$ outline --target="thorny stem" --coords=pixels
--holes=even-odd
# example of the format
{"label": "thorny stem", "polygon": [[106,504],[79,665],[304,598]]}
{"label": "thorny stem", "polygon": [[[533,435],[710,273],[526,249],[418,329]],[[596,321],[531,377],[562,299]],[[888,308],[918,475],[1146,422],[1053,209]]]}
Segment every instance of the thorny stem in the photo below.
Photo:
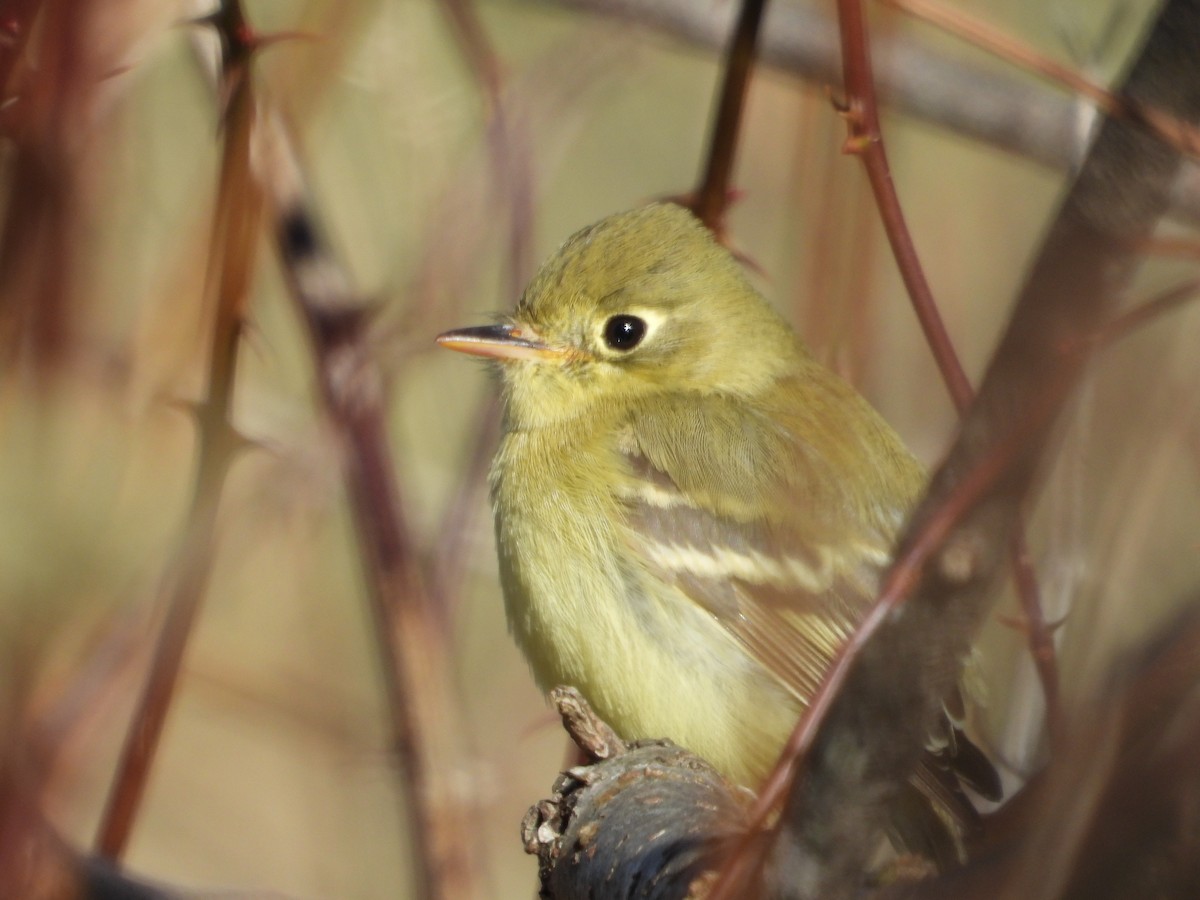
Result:
{"label": "thorny stem", "polygon": [[[959,415],[969,407],[975,395],[945,327],[920,264],[892,179],[881,132],[861,0],[839,0],[839,27],[841,32],[846,105],[843,111],[849,131],[846,149],[862,158],[888,239],[919,321]],[[802,717],[770,778],[761,788],[746,840],[727,858],[709,900],[736,897],[748,873],[757,869],[757,853],[765,852],[766,844],[758,843],[752,851],[752,836],[759,832],[789,787],[802,755],[807,752],[819,726],[859,652],[893,606],[907,596],[928,552],[940,545],[917,539],[905,559],[898,560],[878,601],[843,648]],[[1021,533],[1012,538],[1012,558],[1030,632],[1030,643],[1046,696],[1048,719],[1057,721],[1057,675],[1052,641],[1042,615],[1036,582]],[[922,534],[937,533],[939,541],[1005,469],[992,466],[967,503],[956,507],[953,494],[943,508],[943,515],[933,517]],[[959,495],[974,483],[970,477],[959,485]],[[944,530],[936,527],[945,518]],[[905,572],[914,573],[905,582]]]}
{"label": "thorny stem", "polygon": [[205,291],[216,302],[214,330],[210,351],[207,398],[196,409],[199,444],[198,472],[185,529],[173,568],[164,579],[167,612],[141,698],[133,716],[95,842],[99,854],[118,860],[127,846],[174,693],[190,633],[206,589],[215,547],[216,515],[223,483],[241,440],[230,421],[240,333],[255,261],[261,215],[261,195],[250,173],[250,144],[254,118],[254,98],[249,69],[254,44],[237,0],[227,0],[213,19],[225,42],[223,77],[229,92],[224,114],[225,136]]}
{"label": "thorny stem", "polygon": [[895,190],[881,132],[861,0],[839,0],[839,22],[842,41],[845,89],[847,106],[844,112],[849,132],[846,148],[861,158],[878,205],[880,215],[900,273],[913,304],[919,322],[956,407],[961,414],[970,403],[974,391],[959,361],[922,269]]}
{"label": "thorny stem", "polygon": [[1010,539],[1009,554],[1014,581],[1024,620],[1023,625],[1031,658],[1041,684],[1046,712],[1044,719],[1051,748],[1059,743],[1062,727],[1062,719],[1057,658],[1052,629],[1045,619],[1040,590],[1023,525],[1019,521]]}
{"label": "thorny stem", "polygon": [[431,898],[469,898],[479,895],[480,858],[470,837],[472,822],[470,796],[463,784],[465,742],[443,609],[426,582],[407,520],[387,435],[384,378],[369,337],[370,308],[353,292],[350,281],[312,211],[306,184],[283,126],[273,129],[263,148],[271,163],[264,167],[277,213],[276,237],[289,289],[311,338],[315,372],[327,415],[341,447],[343,474],[358,536],[358,545],[385,675],[392,744],[409,791],[406,804],[420,896]]}
{"label": "thorny stem", "polygon": [[41,0],[33,5],[19,0],[0,7],[0,131],[5,140],[6,186],[0,240],[0,360],[7,376],[24,367],[39,381],[54,372],[71,354],[77,340],[68,324],[80,290],[75,258],[89,174],[80,154],[81,138],[95,123],[92,107],[98,76],[89,48],[88,0]]}
{"label": "thorny stem", "polygon": [[692,205],[693,212],[711,230],[721,235],[724,215],[729,203],[731,181],[749,81],[755,64],[761,23],[767,0],[743,0],[733,38],[729,47],[723,84],[712,130],[707,160]]}
{"label": "thorny stem", "polygon": [[[1140,261],[1137,249],[1166,209],[1183,159],[1177,149],[1116,119],[1103,123],[1080,173],[1064,198],[1018,298],[1016,307],[987,371],[980,396],[916,512],[872,610],[844,648],[795,730],[778,768],[817,765],[812,777],[830,779],[819,790],[806,781],[797,792],[794,773],[776,772],[771,780],[776,787],[792,783],[789,821],[797,840],[792,850],[808,857],[814,879],[848,875],[871,845],[866,840],[840,856],[829,840],[839,826],[825,826],[823,816],[833,815],[862,771],[879,767],[872,777],[900,775],[909,757],[888,747],[864,748],[865,758],[840,756],[836,747],[865,741],[864,722],[841,707],[848,685],[882,702],[892,679],[886,647],[873,656],[861,652],[876,631],[885,626],[901,641],[919,639],[919,629],[950,611],[942,652],[957,652],[968,631],[978,625],[998,572],[997,555],[989,551],[1016,533],[1021,504],[1032,488],[1052,440],[1051,426],[1096,344],[1078,337],[1116,305]],[[1180,0],[1165,5],[1127,78],[1125,88],[1132,96],[1151,95],[1192,121],[1200,117],[1200,100],[1180,76],[1189,71],[1197,6]],[[934,666],[923,677],[940,690],[952,676],[952,669]],[[906,617],[889,615],[917,588],[920,602]],[[831,710],[841,710],[828,741],[817,731]],[[868,795],[857,808],[869,818],[882,812]],[[932,715],[931,697],[922,696],[913,705]],[[1138,173],[1127,182],[1109,177],[1121,171]],[[900,700],[917,685],[906,682],[895,695]],[[775,800],[764,789],[759,814]],[[948,539],[956,541],[939,559]]]}
{"label": "thorny stem", "polygon": [[[845,114],[850,134],[846,146],[863,161],[897,265],[930,348],[959,415],[965,414],[975,395],[956,352],[925,277],[892,180],[881,130],[873,74],[861,0],[839,0],[839,25],[841,31],[847,108]],[[1041,682],[1046,705],[1047,728],[1052,739],[1058,733],[1060,719],[1057,663],[1052,639],[1044,619],[1038,585],[1023,531],[1013,537],[1010,555],[1017,591],[1027,625],[1031,652]]]}

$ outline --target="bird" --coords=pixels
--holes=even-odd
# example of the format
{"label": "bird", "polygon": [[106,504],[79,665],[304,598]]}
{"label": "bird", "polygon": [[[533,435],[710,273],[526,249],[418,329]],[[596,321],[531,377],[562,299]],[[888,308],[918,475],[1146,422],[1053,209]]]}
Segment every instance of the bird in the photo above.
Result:
{"label": "bird", "polygon": [[[892,428],[851,385],[820,363],[746,276],[741,265],[690,211],[663,201],[608,217],[573,234],[535,275],[510,315],[494,323],[439,334],[440,346],[489,359],[498,372],[504,425],[489,477],[499,569],[509,628],[542,690],[569,684],[626,740],[668,738],[707,760],[732,781],[753,790],[761,784],[841,647],[870,608],[899,530],[926,483],[925,471]],[[962,857],[962,836],[978,819],[962,785],[995,800],[1001,791],[992,763],[962,732],[958,703],[951,701],[888,832],[896,847],[946,865]]]}

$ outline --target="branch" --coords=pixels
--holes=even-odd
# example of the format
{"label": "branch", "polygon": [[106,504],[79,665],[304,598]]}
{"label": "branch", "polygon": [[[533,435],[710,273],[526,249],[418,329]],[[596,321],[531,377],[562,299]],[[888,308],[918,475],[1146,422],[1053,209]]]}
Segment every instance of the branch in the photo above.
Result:
{"label": "branch", "polygon": [[[879,116],[871,54],[861,0],[843,0],[839,4],[839,22],[843,54],[846,103],[844,114],[850,131],[847,148],[862,159],[896,263],[922,330],[958,414],[963,415],[974,399],[974,391],[957,354],[923,270],[896,191],[886,153]],[[1059,730],[1059,678],[1053,639],[1045,621],[1038,584],[1023,528],[1019,526],[1009,543],[1014,579],[1025,619],[1024,626],[1045,699],[1047,728],[1052,740]]]}
{"label": "branch", "polygon": [[690,895],[695,883],[711,870],[713,859],[743,833],[748,795],[731,785],[711,765],[668,741],[641,741],[627,747],[594,713],[574,688],[556,688],[551,695],[573,740],[593,764],[568,769],[555,781],[552,797],[530,808],[521,826],[527,852],[539,858],[540,896],[550,898],[590,897],[594,900],[624,900],[628,898],[680,898]]}
{"label": "branch", "polygon": [[207,587],[215,551],[217,512],[224,482],[237,451],[245,445],[231,421],[238,347],[254,271],[260,235],[262,194],[250,173],[251,142],[257,116],[250,65],[258,45],[235,0],[227,0],[212,19],[223,42],[222,88],[224,141],[205,288],[214,318],[208,369],[207,398],[195,409],[199,443],[197,473],[185,528],[174,560],[160,591],[167,609],[146,681],[127,734],[97,834],[96,847],[101,856],[118,860],[125,850],[138,813],[180,673],[183,657]]}
{"label": "branch", "polygon": [[410,791],[406,806],[422,898],[465,898],[479,895],[480,858],[472,834],[471,801],[461,783],[466,731],[456,690],[448,632],[423,576],[392,463],[393,455],[387,435],[385,382],[370,339],[371,307],[354,292],[349,278],[320,225],[289,136],[276,118],[262,143],[264,163],[260,173],[276,206],[276,239],[286,281],[311,342],[319,391],[342,451],[343,474],[356,528],[388,693],[393,745]]}
{"label": "branch", "polygon": [[717,107],[713,118],[708,155],[700,181],[689,203],[685,203],[718,238],[723,238],[725,213],[728,208],[737,143],[741,135],[741,122],[751,74],[754,68],[766,0],[742,0],[739,15],[725,58],[725,71]]}
{"label": "branch", "polygon": [[3,220],[0,224],[0,362],[7,382],[21,370],[42,380],[69,358],[77,342],[71,326],[86,295],[81,289],[81,240],[86,219],[85,200],[92,175],[81,149],[94,139],[96,114],[94,103],[101,74],[88,27],[96,3],[71,0],[25,0],[0,5],[0,134],[5,140],[5,180]]}

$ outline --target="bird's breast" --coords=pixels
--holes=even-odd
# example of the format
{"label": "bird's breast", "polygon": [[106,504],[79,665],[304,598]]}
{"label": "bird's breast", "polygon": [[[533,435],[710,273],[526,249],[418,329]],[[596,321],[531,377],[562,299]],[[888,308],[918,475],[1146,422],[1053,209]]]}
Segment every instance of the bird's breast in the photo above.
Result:
{"label": "bird's breast", "polygon": [[510,628],[543,690],[562,683],[577,687],[597,710],[624,738],[668,737],[707,758],[737,781],[752,785],[771,762],[796,713],[795,703],[710,613],[689,600],[676,587],[653,576],[639,557],[637,539],[629,530],[614,485],[627,474],[617,448],[579,438],[557,442],[533,431],[505,435],[491,475],[500,572]]}

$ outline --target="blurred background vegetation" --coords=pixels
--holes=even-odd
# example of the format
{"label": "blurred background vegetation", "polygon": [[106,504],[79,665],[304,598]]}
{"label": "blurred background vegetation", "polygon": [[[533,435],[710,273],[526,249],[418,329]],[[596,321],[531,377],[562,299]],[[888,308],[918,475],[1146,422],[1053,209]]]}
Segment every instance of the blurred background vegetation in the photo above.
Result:
{"label": "blurred background vegetation", "polygon": [[[450,561],[452,649],[471,737],[462,788],[478,801],[490,897],[530,896],[535,866],[520,850],[516,827],[526,807],[545,794],[564,757],[564,742],[505,632],[483,484],[465,482],[490,388],[484,369],[433,349],[435,334],[509,308],[530,268],[574,230],[606,214],[691,188],[703,156],[720,57],[711,50],[559,3],[482,0],[474,4],[500,64],[505,109],[532,195],[528,260],[510,264],[508,211],[486,148],[490,105],[464,59],[442,6],[432,0],[250,0],[246,12],[261,32],[301,32],[266,49],[254,64],[261,86],[293,126],[319,211],[359,290],[377,309],[371,338],[388,375],[394,462],[420,548],[432,561],[447,539],[445,516],[466,486],[462,537]],[[7,270],[0,273],[0,315],[14,307],[32,259],[59,279],[52,342],[41,346],[8,316],[0,388],[0,670],[5,731],[13,746],[47,764],[41,799],[53,823],[77,846],[90,846],[152,643],[156,597],[184,518],[195,470],[195,429],[182,404],[202,396],[208,328],[203,281],[219,154],[218,102],[197,59],[193,7],[165,0],[85,1],[70,8],[97,82],[73,104],[55,109],[51,151],[69,176],[51,226],[12,218],[25,170],[5,142]],[[237,460],[221,500],[216,563],[127,861],[131,868],[177,884],[269,889],[300,897],[407,897],[410,868],[396,762],[389,753],[382,678],[335,450],[314,395],[311,353],[268,243],[259,263],[236,389],[234,424],[257,445]],[[1034,520],[1033,545],[1050,619],[1072,611],[1061,637],[1067,696],[1086,692],[1090,667],[1145,632],[1200,575],[1200,425],[1195,398],[1200,313],[1189,306],[1105,351],[1088,382]],[[823,87],[765,68],[752,84],[735,183],[742,195],[729,217],[730,241],[756,265],[759,283],[828,362],[849,376],[931,466],[953,436],[955,416],[905,298],[856,159],[840,153],[845,131]],[[896,180],[928,276],[968,372],[978,378],[1066,175],[894,113],[883,124]],[[1119,69],[1155,3],[1081,0],[955,0],[1042,51],[1109,80]],[[983,642],[990,740],[1017,776],[1037,758],[1040,711],[1020,633],[998,621]],[[997,71],[1007,67],[916,22],[872,11],[877,32]],[[1190,274],[1191,262],[1156,260],[1130,304]],[[1119,40],[1099,46],[1099,37],[1117,14]]]}

